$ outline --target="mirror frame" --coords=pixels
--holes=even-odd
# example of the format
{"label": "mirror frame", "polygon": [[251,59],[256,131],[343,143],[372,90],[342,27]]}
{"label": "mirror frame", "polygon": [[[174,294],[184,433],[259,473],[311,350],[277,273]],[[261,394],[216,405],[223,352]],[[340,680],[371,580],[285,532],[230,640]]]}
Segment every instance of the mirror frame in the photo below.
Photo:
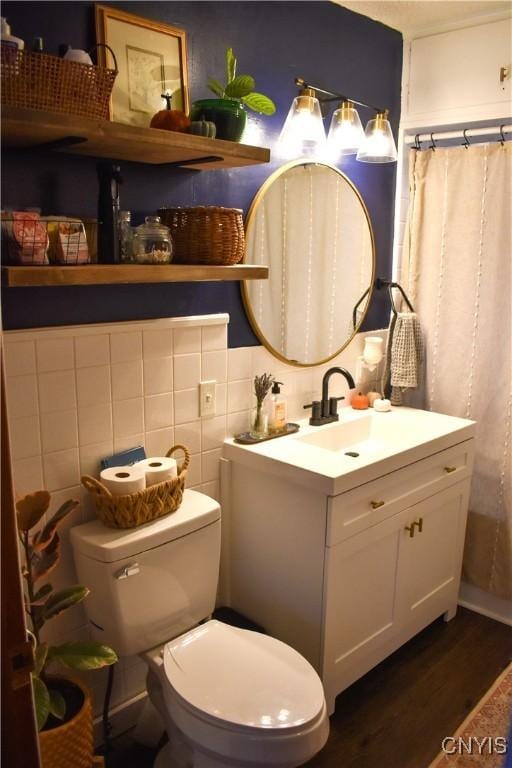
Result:
{"label": "mirror frame", "polygon": [[[374,232],[367,207],[359,191],[353,182],[340,170],[331,163],[301,159],[291,161],[281,166],[268,177],[258,190],[249,208],[245,222],[246,243],[251,228],[254,224],[257,212],[263,198],[269,187],[282,175],[292,168],[308,165],[324,166],[334,171],[346,181],[358,199],[365,215],[369,228],[372,251],[372,270],[368,296],[366,306],[359,322],[351,335],[335,353],[324,359],[311,363],[304,363],[286,358],[274,348],[261,331],[251,307],[247,279],[242,282],[241,290],[244,308],[251,327],[261,344],[277,359],[289,365],[302,368],[309,368],[325,364],[336,357],[351,343],[363,323],[369,308],[375,286],[376,266],[376,252]],[[247,263],[244,256],[243,263]]]}

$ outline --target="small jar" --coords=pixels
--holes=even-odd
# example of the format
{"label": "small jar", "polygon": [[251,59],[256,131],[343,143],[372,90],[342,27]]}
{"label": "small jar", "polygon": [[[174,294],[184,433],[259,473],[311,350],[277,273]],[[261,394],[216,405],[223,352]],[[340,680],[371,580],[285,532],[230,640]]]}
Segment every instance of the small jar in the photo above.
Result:
{"label": "small jar", "polygon": [[169,264],[172,258],[172,242],[169,228],[161,223],[160,217],[156,216],[149,216],[145,218],[145,223],[137,227],[133,238],[133,255],[135,262],[142,264]]}

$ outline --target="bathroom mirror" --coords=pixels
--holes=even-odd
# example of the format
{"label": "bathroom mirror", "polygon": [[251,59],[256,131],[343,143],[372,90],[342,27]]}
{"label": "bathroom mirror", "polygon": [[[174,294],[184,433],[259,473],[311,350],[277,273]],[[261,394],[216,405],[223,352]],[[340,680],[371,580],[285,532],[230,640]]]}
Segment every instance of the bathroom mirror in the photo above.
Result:
{"label": "bathroom mirror", "polygon": [[[332,359],[349,343],[363,321],[372,293],[375,269],[375,249],[373,232],[367,209],[354,184],[339,169],[327,164],[301,160],[286,164],[269,177],[259,190],[250,208],[246,223],[246,250],[245,263],[269,265],[269,280],[244,281],[242,290],[245,307],[253,329],[260,340],[274,356],[289,363],[304,366],[316,365]],[[354,318],[354,307],[368,288],[368,295],[358,308]]]}

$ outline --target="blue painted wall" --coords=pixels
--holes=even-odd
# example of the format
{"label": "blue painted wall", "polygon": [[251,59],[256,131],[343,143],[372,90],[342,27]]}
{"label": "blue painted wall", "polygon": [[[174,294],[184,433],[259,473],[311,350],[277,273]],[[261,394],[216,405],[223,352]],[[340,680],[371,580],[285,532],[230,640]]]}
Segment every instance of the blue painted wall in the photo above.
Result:
{"label": "blue painted wall", "polygon": [[[329,88],[343,91],[362,101],[388,106],[396,135],[400,111],[400,89],[402,62],[402,39],[400,33],[329,2],[123,2],[111,4],[132,12],[186,29],[191,100],[209,96],[205,85],[209,75],[223,79],[225,47],[232,46],[239,60],[239,71],[254,75],[258,89],[274,98],[278,113],[260,121],[265,133],[262,144],[273,147],[296,90],[293,80],[298,75]],[[7,329],[94,322],[102,322],[216,312],[230,312],[229,343],[233,347],[258,343],[246,319],[237,283],[198,283],[165,285],[3,289],[3,326]],[[136,223],[163,205],[219,204],[247,209],[259,186],[280,163],[276,159],[266,166],[211,172],[198,172],[123,162],[122,208],[131,210]],[[96,215],[96,163],[94,159],[29,151],[4,150],[2,174],[2,205],[20,209],[37,205],[46,214]],[[3,2],[1,13],[9,19],[14,34],[23,38],[29,46],[35,36],[43,36],[47,51],[56,52],[59,43],[66,42],[77,48],[89,48],[94,42],[94,10],[92,2]],[[395,165],[367,165],[350,159],[340,166],[359,188],[368,207],[375,231],[378,267],[377,275],[391,275]],[[385,296],[375,296],[364,327],[374,329],[386,324]],[[362,109],[363,121],[372,116]]]}

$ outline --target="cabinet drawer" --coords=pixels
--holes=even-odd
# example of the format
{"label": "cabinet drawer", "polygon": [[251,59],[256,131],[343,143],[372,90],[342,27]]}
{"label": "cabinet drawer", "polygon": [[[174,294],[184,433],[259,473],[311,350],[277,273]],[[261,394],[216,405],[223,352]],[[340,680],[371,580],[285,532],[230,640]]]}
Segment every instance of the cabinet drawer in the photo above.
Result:
{"label": "cabinet drawer", "polygon": [[327,546],[331,546],[376,524],[415,503],[471,475],[473,456],[473,440],[469,440],[376,479],[342,494],[328,499],[328,514],[326,540]]}

